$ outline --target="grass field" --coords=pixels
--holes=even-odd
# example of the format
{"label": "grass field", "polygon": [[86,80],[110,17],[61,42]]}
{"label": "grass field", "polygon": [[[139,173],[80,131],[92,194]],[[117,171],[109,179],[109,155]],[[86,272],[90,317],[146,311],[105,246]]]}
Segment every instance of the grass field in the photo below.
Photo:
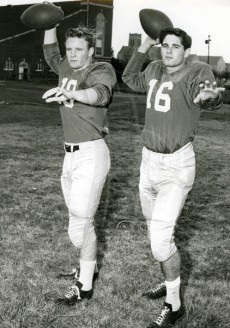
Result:
{"label": "grass field", "polygon": [[[112,167],[102,195],[101,203],[96,217],[98,238],[100,275],[95,285],[93,299],[70,308],[61,307],[54,304],[54,298],[65,291],[70,284],[67,280],[59,280],[55,277],[62,269],[76,267],[77,255],[68,238],[67,231],[67,213],[60,188],[60,178],[63,156],[63,135],[59,112],[56,105],[46,105],[41,99],[43,91],[53,86],[27,84],[17,82],[0,89],[0,208],[1,212],[0,221],[1,234],[0,247],[1,282],[0,297],[0,328],[139,328],[146,327],[159,313],[163,300],[149,301],[141,297],[141,293],[162,279],[158,264],[153,261],[146,237],[146,227],[140,208],[138,191],[139,169],[141,157],[141,147],[140,136],[144,119],[144,97],[125,94],[116,93],[109,114],[110,135],[107,141],[111,151]],[[230,156],[230,106],[226,106],[218,113],[203,113],[194,145],[197,156],[197,172],[195,185],[187,200],[176,231],[176,241],[182,257],[183,296],[186,309],[186,317],[175,327],[186,328],[228,328],[230,324],[229,316],[230,310],[229,222],[230,196],[229,180],[230,172],[229,160]]]}

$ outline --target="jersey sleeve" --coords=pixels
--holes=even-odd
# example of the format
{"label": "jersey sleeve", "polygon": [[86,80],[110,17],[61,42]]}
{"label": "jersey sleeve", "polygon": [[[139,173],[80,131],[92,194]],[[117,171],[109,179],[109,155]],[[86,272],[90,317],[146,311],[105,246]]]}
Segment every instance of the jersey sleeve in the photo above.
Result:
{"label": "jersey sleeve", "polygon": [[52,70],[58,75],[59,75],[59,65],[61,61],[62,58],[61,57],[60,50],[57,42],[52,44],[44,44],[43,47],[44,56],[47,63]]}
{"label": "jersey sleeve", "polygon": [[108,63],[97,63],[93,65],[92,64],[90,71],[87,76],[86,81],[87,87],[89,88],[93,88],[97,93],[98,99],[96,104],[94,105],[99,106],[104,106],[110,103],[113,94],[113,90],[117,81],[115,71],[113,67]]}
{"label": "jersey sleeve", "polygon": [[[195,97],[199,94],[200,90],[200,89],[199,85],[208,81],[212,84],[215,80],[215,78],[212,71],[210,66],[207,64],[203,63],[199,63],[196,70],[194,70],[194,74],[192,75],[194,83],[192,98],[195,99]],[[214,99],[210,99],[203,101],[201,101],[198,105],[203,111],[203,109],[210,110],[216,110],[220,108],[223,102],[223,98],[220,94],[218,97]]]}
{"label": "jersey sleeve", "polygon": [[145,93],[147,91],[147,87],[145,75],[145,71],[141,72],[142,67],[146,58],[146,54],[145,54],[135,51],[129,62],[125,68],[122,78],[123,82],[129,86],[133,91]]}

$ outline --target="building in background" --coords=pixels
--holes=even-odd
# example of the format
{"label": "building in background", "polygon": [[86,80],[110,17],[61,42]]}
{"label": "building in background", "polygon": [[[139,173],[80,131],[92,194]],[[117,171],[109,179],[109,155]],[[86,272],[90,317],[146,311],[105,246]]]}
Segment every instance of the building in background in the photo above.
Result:
{"label": "building in background", "polygon": [[224,74],[226,69],[226,64],[222,56],[199,56],[199,60],[206,63],[209,63],[214,73],[215,73],[220,76]]}
{"label": "building in background", "polygon": [[[129,35],[128,46],[123,46],[119,52],[118,51],[117,58],[118,60],[125,65],[126,65],[132,56],[133,53],[135,49],[136,49],[140,46],[142,42],[142,38],[141,34],[134,33],[130,33]],[[146,62],[158,60],[161,60],[160,47],[152,47],[146,57]]]}
{"label": "building in background", "polygon": [[[32,80],[39,78],[51,80],[56,78],[54,73],[50,71],[44,60],[42,48],[44,31],[34,30],[23,25],[20,20],[21,15],[31,4],[29,5],[14,5],[0,6],[0,79]],[[113,4],[113,0],[77,0],[75,1],[52,2],[56,5],[61,7],[64,12],[64,17],[57,29],[57,35],[62,55],[64,56],[65,52],[64,41],[64,35],[66,30],[71,27],[76,27],[79,25],[87,26],[96,30],[95,60],[104,61],[110,61],[112,56],[111,42],[112,38]]]}
{"label": "building in background", "polygon": [[117,58],[121,63],[126,64],[127,64],[130,59],[131,58],[134,51],[137,48],[141,45],[141,34],[135,33],[134,34],[130,33],[129,35],[128,46],[122,46],[121,50],[118,52],[117,57]]}

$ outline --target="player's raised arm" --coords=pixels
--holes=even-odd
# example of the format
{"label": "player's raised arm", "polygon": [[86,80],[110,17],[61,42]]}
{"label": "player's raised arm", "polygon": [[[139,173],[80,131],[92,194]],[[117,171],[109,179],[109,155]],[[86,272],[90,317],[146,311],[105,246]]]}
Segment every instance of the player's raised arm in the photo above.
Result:
{"label": "player's raised arm", "polygon": [[[47,2],[44,2],[39,4],[35,4],[27,8],[20,17],[23,24],[34,29],[45,30],[44,43],[44,53],[46,61],[51,68],[58,74],[57,65],[61,58],[59,50],[57,46],[55,50],[47,48],[48,45],[57,44],[56,25],[64,18],[64,13],[61,8],[51,3]],[[50,55],[51,51],[55,55]]]}
{"label": "player's raised arm", "polygon": [[157,10],[149,9],[144,9],[140,11],[139,17],[142,27],[145,32],[148,36],[138,49],[134,53],[131,59],[127,65],[122,76],[123,82],[129,86],[133,91],[145,93],[147,90],[146,80],[145,76],[145,72],[142,72],[142,68],[146,58],[145,54],[154,46],[160,44],[159,38],[161,30],[167,27],[173,27],[172,23],[168,17],[162,12]]}
{"label": "player's raised arm", "polygon": [[46,30],[45,29],[44,37],[43,50],[45,59],[50,68],[58,75],[59,75],[59,69],[58,71],[59,64],[62,58],[60,52],[60,51],[57,40],[56,31],[56,27],[54,27],[54,28]]}
{"label": "player's raised arm", "polygon": [[56,43],[57,42],[56,27],[55,25],[55,27],[51,29],[45,30],[44,37],[44,45]]}
{"label": "player's raised arm", "polygon": [[145,76],[145,72],[141,71],[146,58],[146,55],[145,55],[148,50],[148,46],[140,46],[138,50],[139,51],[135,50],[130,60],[126,66],[124,71],[122,77],[123,82],[131,89],[136,92],[140,92],[145,93],[147,90],[147,88]]}
{"label": "player's raised arm", "polygon": [[138,52],[145,53],[147,53],[150,49],[152,47],[159,44],[159,40],[158,38],[155,40],[149,37],[146,38],[146,39],[141,45],[138,49]]}

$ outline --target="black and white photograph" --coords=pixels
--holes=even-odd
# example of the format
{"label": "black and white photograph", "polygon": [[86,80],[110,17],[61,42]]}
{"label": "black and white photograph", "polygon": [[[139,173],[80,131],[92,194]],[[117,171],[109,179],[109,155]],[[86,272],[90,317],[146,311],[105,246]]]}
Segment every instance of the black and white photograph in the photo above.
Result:
{"label": "black and white photograph", "polygon": [[230,1],[225,0],[0,0],[0,282],[0,328],[229,328],[230,322],[230,246],[229,238],[230,186],[230,48],[227,35],[230,28]]}

